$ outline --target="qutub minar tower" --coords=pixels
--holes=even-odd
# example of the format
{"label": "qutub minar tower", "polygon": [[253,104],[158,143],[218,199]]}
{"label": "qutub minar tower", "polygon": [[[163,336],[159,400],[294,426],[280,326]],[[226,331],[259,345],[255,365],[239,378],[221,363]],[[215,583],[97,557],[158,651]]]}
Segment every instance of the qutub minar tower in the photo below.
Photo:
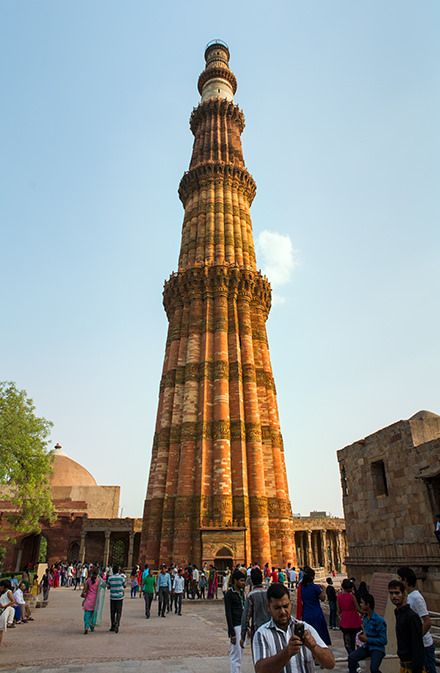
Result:
{"label": "qutub minar tower", "polygon": [[240,561],[278,564],[295,561],[293,524],[275,390],[265,325],[271,305],[271,290],[268,280],[257,272],[250,209],[256,190],[255,182],[245,167],[240,136],[245,126],[244,115],[232,99],[238,84],[229,66],[229,48],[217,39],[208,45],[205,52],[206,67],[197,81],[202,102],[191,112],[190,127],[195,138],[190,166],[180,182],[179,195],[185,210],[178,269],[164,285],[163,301],[169,324],[141,539],[141,558],[156,567],[163,561],[188,562],[214,562],[218,568]]}

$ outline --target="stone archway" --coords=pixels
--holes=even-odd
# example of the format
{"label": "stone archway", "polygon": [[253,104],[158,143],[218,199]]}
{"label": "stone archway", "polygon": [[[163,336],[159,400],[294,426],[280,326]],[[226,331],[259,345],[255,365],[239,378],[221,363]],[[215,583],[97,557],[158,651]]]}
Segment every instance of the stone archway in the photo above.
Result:
{"label": "stone archway", "polygon": [[22,539],[22,540],[17,551],[16,570],[32,568],[39,563],[46,563],[48,559],[48,549],[49,545],[47,537],[41,534],[31,534]]}
{"label": "stone archway", "polygon": [[224,571],[228,568],[232,570],[234,558],[233,557],[233,551],[229,547],[223,546],[217,552],[215,556],[214,563],[216,569],[220,571]]}
{"label": "stone archway", "polygon": [[40,545],[40,534],[31,534],[22,539],[18,548],[17,547],[16,571],[31,568],[37,564],[39,555]]}
{"label": "stone archway", "polygon": [[70,544],[68,552],[68,558],[67,560],[74,563],[80,560],[80,543],[77,541],[75,541]]}

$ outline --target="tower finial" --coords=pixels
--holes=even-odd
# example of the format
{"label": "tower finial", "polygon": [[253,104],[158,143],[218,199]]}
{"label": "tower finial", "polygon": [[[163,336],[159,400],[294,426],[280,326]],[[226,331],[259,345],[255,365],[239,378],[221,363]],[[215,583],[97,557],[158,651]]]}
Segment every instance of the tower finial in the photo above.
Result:
{"label": "tower finial", "polygon": [[235,76],[229,68],[229,60],[230,54],[229,49],[226,43],[219,39],[215,39],[208,43],[204,54],[206,63],[205,69],[201,74],[198,81],[198,88],[201,98],[202,103],[213,98],[227,99],[232,101],[237,88],[237,82]]}

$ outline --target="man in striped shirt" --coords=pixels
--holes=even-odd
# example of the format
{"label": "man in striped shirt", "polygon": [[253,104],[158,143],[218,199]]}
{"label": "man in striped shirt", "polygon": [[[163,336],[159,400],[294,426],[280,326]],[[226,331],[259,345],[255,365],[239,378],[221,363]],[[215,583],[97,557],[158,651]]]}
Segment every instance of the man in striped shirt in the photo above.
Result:
{"label": "man in striped shirt", "polygon": [[[322,668],[333,669],[335,665],[335,660],[333,654],[313,627],[304,622],[299,622],[291,617],[292,608],[289,589],[281,583],[272,583],[267,592],[268,607],[271,619],[256,631],[252,644],[253,657],[256,673],[314,673],[316,661]],[[303,634],[295,634],[295,624],[300,625],[300,629],[304,629]]]}
{"label": "man in striped shirt", "polygon": [[125,584],[125,576],[120,573],[119,566],[114,565],[112,569],[114,573],[107,578],[107,587],[110,591],[110,606],[111,628],[108,630],[118,633],[122,612]]}

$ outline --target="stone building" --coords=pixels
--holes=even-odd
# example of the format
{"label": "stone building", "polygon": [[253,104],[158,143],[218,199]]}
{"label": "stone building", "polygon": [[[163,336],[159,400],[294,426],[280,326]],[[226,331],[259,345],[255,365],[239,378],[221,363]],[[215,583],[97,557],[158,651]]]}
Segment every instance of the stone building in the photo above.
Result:
{"label": "stone building", "polygon": [[348,574],[369,582],[374,572],[395,572],[400,565],[408,565],[414,568],[419,579],[419,588],[423,591],[430,609],[440,611],[440,547],[434,535],[434,517],[440,510],[440,416],[427,411],[420,411],[407,420],[399,421],[338,451],[348,547],[346,562]]}
{"label": "stone building", "polygon": [[345,520],[339,517],[327,516],[326,512],[311,512],[309,516],[294,516],[293,521],[295,546],[297,562],[300,567],[307,565],[316,568],[322,568],[329,571],[345,572],[346,543]]}
{"label": "stone building", "polygon": [[[89,553],[88,559],[103,560],[107,543],[110,557],[113,552],[127,564],[130,548],[135,549],[135,544],[139,549],[140,522],[135,520],[118,519],[120,486],[99,486],[91,474],[81,465],[66,455],[58,443],[55,447],[51,479],[51,493],[56,517],[52,523],[41,521],[41,534],[16,535],[8,521],[8,514],[13,513],[14,507],[9,500],[0,500],[0,545],[6,548],[4,567],[15,571],[30,565],[34,565],[38,560],[42,543],[47,551],[47,559],[49,563],[67,559],[72,560],[83,558]],[[97,544],[97,534],[102,526],[102,550]],[[7,542],[12,535],[15,542]],[[134,538],[138,529],[138,539]],[[118,541],[115,549],[112,545]],[[108,530],[110,534],[106,543]]]}
{"label": "stone building", "polygon": [[[88,470],[65,454],[58,444],[55,450],[51,487],[56,517],[52,523],[41,521],[42,530],[40,534],[19,535],[13,544],[5,540],[13,531],[7,521],[7,515],[14,510],[8,501],[0,501],[0,545],[6,547],[7,553],[4,563],[5,569],[16,572],[38,562],[42,545],[46,551],[46,559],[50,565],[60,560],[82,561],[117,564],[129,569],[140,560],[140,545],[143,520],[139,518],[118,518],[119,500],[119,486],[99,486]],[[325,512],[311,512],[309,516],[298,516],[293,519],[295,532],[292,541],[300,565],[311,565],[323,571],[343,568],[343,560],[345,553],[345,527],[343,519],[327,516]],[[225,529],[207,526],[201,530],[205,561],[214,563],[219,570],[231,563],[232,558],[246,560],[246,539],[244,527],[231,525]],[[231,538],[235,543],[233,549],[235,557],[231,556]]]}
{"label": "stone building", "polygon": [[120,493],[120,486],[99,486],[93,476],[82,466],[64,453],[60,444],[56,444],[54,454],[53,468],[50,482],[53,501],[56,509],[66,506],[70,503],[77,502],[86,503],[84,508],[89,518],[113,518],[118,516]]}
{"label": "stone building", "polygon": [[201,102],[191,115],[190,127],[195,139],[189,168],[180,182],[179,193],[184,209],[184,214],[178,271],[165,283],[163,301],[169,324],[142,532],[141,557],[155,566],[163,559],[197,562],[216,560],[219,566],[239,561],[295,562],[292,521],[282,439],[265,324],[271,307],[271,290],[268,280],[257,270],[250,211],[256,190],[255,182],[245,166],[240,136],[245,126],[244,114],[233,101],[238,82],[229,67],[229,48],[223,43],[215,40],[205,51],[206,66],[198,81]]}

